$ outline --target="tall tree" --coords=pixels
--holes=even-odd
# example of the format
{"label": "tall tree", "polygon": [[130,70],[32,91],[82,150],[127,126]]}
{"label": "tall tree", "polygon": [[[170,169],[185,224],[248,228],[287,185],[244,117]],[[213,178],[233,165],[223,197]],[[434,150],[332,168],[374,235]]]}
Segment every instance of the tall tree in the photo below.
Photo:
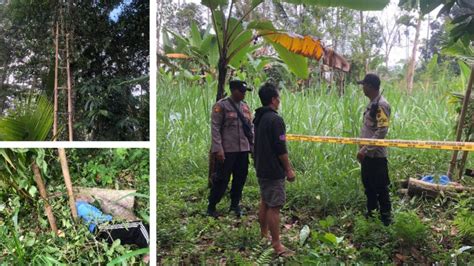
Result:
{"label": "tall tree", "polygon": [[[148,76],[149,56],[149,1],[141,0],[113,0],[111,1],[71,1],[70,10],[66,20],[72,39],[72,57],[73,85],[75,92],[75,131],[79,140],[148,140],[148,106],[149,84],[143,77]],[[0,93],[0,105],[2,99],[7,99],[3,105],[7,107],[12,104],[12,99],[17,99],[20,93],[47,94],[51,101],[54,77],[53,64],[53,26],[57,17],[57,6],[60,1],[54,0],[42,0],[34,1],[12,0],[9,5],[0,5],[0,26],[0,67],[7,62],[6,72],[0,69],[0,78],[6,75],[11,84],[3,82],[2,88],[9,87],[9,94],[3,98]]]}
{"label": "tall tree", "polygon": [[412,52],[408,63],[406,80],[408,93],[412,93],[414,76],[416,64],[416,53],[417,51],[420,34],[421,24],[423,17],[424,16],[420,13],[417,18],[415,34],[415,38],[413,43]]}
{"label": "tall tree", "polygon": [[[359,11],[360,23],[360,35],[362,40],[361,45],[362,51],[365,55],[367,52],[366,44],[365,40],[364,25],[364,20],[363,11]],[[365,56],[364,59],[363,57],[365,73],[369,72],[368,67],[368,60]]]}
{"label": "tall tree", "polygon": [[[441,5],[442,7],[437,16],[447,14],[453,15],[454,18],[451,22],[451,29],[449,30],[450,40],[446,46],[446,52],[451,54],[464,55],[469,55],[472,59],[472,54],[470,54],[472,50],[472,42],[474,39],[474,3],[469,0],[449,0],[443,1],[421,0],[401,0],[398,6],[410,9],[416,9],[419,13],[417,27],[418,29],[418,23],[421,23],[422,16],[429,13]],[[460,14],[455,14],[457,9],[465,10]],[[417,39],[415,35],[415,40]]]}
{"label": "tall tree", "polygon": [[382,38],[384,55],[385,68],[388,70],[389,66],[388,65],[391,52],[393,48],[399,41],[398,34],[397,34],[401,24],[398,22],[399,16],[395,16],[388,19],[386,19],[381,25]]}

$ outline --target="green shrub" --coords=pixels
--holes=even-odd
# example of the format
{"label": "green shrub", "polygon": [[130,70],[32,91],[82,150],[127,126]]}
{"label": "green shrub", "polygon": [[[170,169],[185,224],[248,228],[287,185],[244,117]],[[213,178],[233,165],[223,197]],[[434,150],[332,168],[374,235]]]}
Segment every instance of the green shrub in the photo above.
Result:
{"label": "green shrub", "polygon": [[387,262],[393,248],[393,244],[390,240],[390,228],[383,225],[379,219],[371,218],[373,219],[367,219],[359,214],[355,220],[353,236],[353,240],[359,247],[359,256],[362,261],[373,263],[375,262],[380,263],[385,263]]}
{"label": "green shrub", "polygon": [[415,212],[409,211],[411,212],[401,212],[396,215],[392,226],[393,238],[397,241],[402,245],[407,246],[416,246],[420,245],[425,242],[426,237],[428,232],[427,230],[427,226],[423,224]]}
{"label": "green shrub", "polygon": [[371,219],[367,220],[367,219],[360,215],[356,217],[354,228],[354,235],[353,240],[361,246],[364,247],[379,247],[383,245],[389,241],[388,236],[387,229],[382,223],[379,219]]}
{"label": "green shrub", "polygon": [[463,208],[458,211],[455,217],[454,224],[458,229],[459,231],[459,236],[464,239],[469,240],[467,241],[473,242],[474,236],[474,215],[473,211],[466,208]]}
{"label": "green shrub", "polygon": [[360,258],[363,262],[372,263],[386,263],[390,260],[388,255],[386,251],[382,249],[376,247],[372,247],[370,248],[363,248],[359,251],[360,253]]}

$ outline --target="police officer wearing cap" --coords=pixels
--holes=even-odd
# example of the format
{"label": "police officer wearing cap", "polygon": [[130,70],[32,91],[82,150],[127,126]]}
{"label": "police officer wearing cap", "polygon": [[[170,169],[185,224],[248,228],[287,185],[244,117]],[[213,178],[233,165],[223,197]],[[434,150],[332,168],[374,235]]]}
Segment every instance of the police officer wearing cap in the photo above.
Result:
{"label": "police officer wearing cap", "polygon": [[252,91],[247,86],[246,82],[238,80],[232,80],[229,84],[231,95],[218,101],[213,107],[211,117],[211,134],[212,138],[211,151],[216,159],[215,168],[215,173],[212,177],[212,181],[207,211],[208,216],[217,217],[216,206],[220,201],[225,193],[232,173],[233,178],[230,193],[231,201],[230,210],[240,217],[242,213],[239,205],[242,195],[242,191],[247,178],[249,161],[249,154],[253,149],[253,129],[251,112],[248,105],[244,101],[246,91]]}
{"label": "police officer wearing cap", "polygon": [[[367,217],[371,217],[374,211],[379,210],[382,222],[386,225],[389,225],[391,221],[391,205],[388,187],[390,183],[388,172],[387,159],[387,151],[386,147],[372,146],[365,145],[360,147],[356,157],[361,164],[361,174],[367,200]],[[370,100],[363,114],[363,121],[360,138],[384,139],[388,131],[390,114],[391,112],[389,102],[380,94],[380,78],[374,74],[367,74],[363,80],[357,83],[363,85],[363,92]]]}

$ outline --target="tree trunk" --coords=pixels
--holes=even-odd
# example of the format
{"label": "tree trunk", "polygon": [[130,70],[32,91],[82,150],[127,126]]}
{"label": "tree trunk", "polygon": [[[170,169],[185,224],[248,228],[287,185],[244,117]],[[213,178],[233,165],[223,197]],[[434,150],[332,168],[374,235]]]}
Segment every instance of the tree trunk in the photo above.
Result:
{"label": "tree trunk", "polygon": [[469,152],[467,151],[463,151],[461,162],[460,161],[458,172],[458,179],[460,180],[462,178],[468,156]]}
{"label": "tree trunk", "polygon": [[59,158],[60,158],[61,166],[64,178],[64,180],[68,195],[69,199],[69,203],[72,215],[74,221],[77,221],[77,212],[73,190],[73,188],[70,175],[69,170],[66,153],[64,148],[58,148]]}
{"label": "tree trunk", "polygon": [[388,70],[389,56],[393,47],[395,43],[395,39],[397,35],[398,30],[400,26],[401,25],[396,22],[394,22],[393,27],[390,28],[390,26],[388,23],[384,26],[387,32],[382,35],[385,48],[385,66]]}
{"label": "tree trunk", "polygon": [[[2,73],[0,77],[0,91],[4,92],[4,86],[7,76],[8,69],[7,71],[8,64],[8,61],[10,60],[6,59],[3,65],[3,69]],[[2,98],[2,107],[0,111],[0,116],[2,115],[5,108],[5,104],[8,99],[8,95],[7,97],[6,94],[4,98]]]}
{"label": "tree trunk", "polygon": [[40,170],[37,164],[34,162],[31,167],[34,173],[34,179],[38,188],[40,195],[44,202],[45,213],[46,213],[51,229],[56,235],[58,235],[58,231],[55,218],[53,214],[51,206],[49,205],[48,198],[45,186],[41,176]]}
{"label": "tree trunk", "polygon": [[369,72],[368,65],[368,59],[367,50],[365,44],[365,39],[364,26],[364,22],[363,11],[361,11],[359,12],[360,16],[360,37],[362,41],[361,42],[361,47],[363,54],[363,61],[365,73],[363,74],[367,74]]}
{"label": "tree trunk", "polygon": [[408,184],[408,195],[410,196],[421,195],[430,197],[434,197],[438,196],[441,192],[446,193],[458,193],[467,191],[468,192],[474,192],[474,188],[469,187],[465,187],[461,185],[441,185],[429,183],[419,180],[410,177]]}
{"label": "tree trunk", "polygon": [[[335,28],[339,28],[340,20],[340,15],[339,8],[336,7],[335,9],[336,15],[336,23]],[[336,33],[334,36],[334,51],[338,51],[338,47],[339,37]],[[304,17],[303,15],[302,17]]]}
{"label": "tree trunk", "polygon": [[225,61],[225,58],[226,56],[224,52],[224,56],[221,56],[218,63],[218,87],[217,91],[216,102],[223,98],[224,96],[224,90],[226,82],[227,69],[227,65]]}
{"label": "tree trunk", "polygon": [[58,138],[58,68],[59,64],[58,60],[59,46],[59,24],[60,23],[56,22],[55,37],[55,62],[54,83],[54,103],[53,124],[53,141],[56,141]]}
{"label": "tree trunk", "polygon": [[73,141],[73,113],[72,90],[72,75],[70,70],[70,66],[69,41],[69,36],[67,32],[66,34],[66,54],[67,76],[67,99],[68,131],[68,137],[69,141]]}
{"label": "tree trunk", "polygon": [[416,29],[415,38],[412,50],[412,54],[408,65],[407,74],[407,90],[411,95],[413,88],[413,84],[414,76],[416,61],[416,52],[418,44],[420,32],[422,17],[421,13],[418,18]]}
{"label": "tree trunk", "polygon": [[[157,22],[157,38],[156,36],[157,44],[157,54],[160,54],[160,37],[162,21],[162,2],[164,1],[158,1],[157,4],[157,17],[158,15]],[[160,65],[160,58],[161,57],[157,56],[157,65],[158,69]]]}
{"label": "tree trunk", "polygon": [[3,69],[2,73],[0,77],[0,91],[3,91],[4,84],[6,79],[8,70],[7,69],[9,63],[8,62],[9,60],[8,59],[6,60],[5,61],[3,65]]}
{"label": "tree trunk", "polygon": [[[474,66],[472,66],[471,69],[471,73],[468,85],[464,96],[463,103],[457,127],[456,133],[456,137],[455,141],[460,141],[462,136],[463,127],[466,114],[468,108],[472,90],[472,88],[474,80]],[[453,154],[451,158],[450,164],[447,175],[451,178],[453,174],[456,164],[458,153],[458,151],[453,151]]]}

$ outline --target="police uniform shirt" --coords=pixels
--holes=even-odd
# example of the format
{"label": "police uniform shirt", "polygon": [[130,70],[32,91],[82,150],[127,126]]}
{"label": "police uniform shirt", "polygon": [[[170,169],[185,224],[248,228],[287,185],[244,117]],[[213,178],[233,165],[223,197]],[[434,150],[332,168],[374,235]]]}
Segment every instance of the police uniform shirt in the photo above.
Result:
{"label": "police uniform shirt", "polygon": [[[384,139],[388,131],[390,114],[391,110],[390,106],[386,99],[381,95],[371,101],[367,106],[363,116],[363,121],[360,138]],[[361,148],[361,152],[365,153],[367,157],[378,158],[385,158],[388,156],[386,147],[374,146],[364,146]],[[370,115],[370,111],[373,105],[378,103],[378,109],[377,107],[375,118]]]}
{"label": "police uniform shirt", "polygon": [[[211,148],[211,152],[215,152],[222,151],[226,153],[231,152],[248,152],[253,149],[243,131],[242,122],[230,101],[234,101],[229,97],[219,100],[213,107],[211,117],[211,133],[212,139]],[[241,111],[245,119],[247,119],[250,125],[252,125],[252,131],[253,133],[252,116],[249,107],[243,100],[239,103],[234,102],[236,107]]]}

